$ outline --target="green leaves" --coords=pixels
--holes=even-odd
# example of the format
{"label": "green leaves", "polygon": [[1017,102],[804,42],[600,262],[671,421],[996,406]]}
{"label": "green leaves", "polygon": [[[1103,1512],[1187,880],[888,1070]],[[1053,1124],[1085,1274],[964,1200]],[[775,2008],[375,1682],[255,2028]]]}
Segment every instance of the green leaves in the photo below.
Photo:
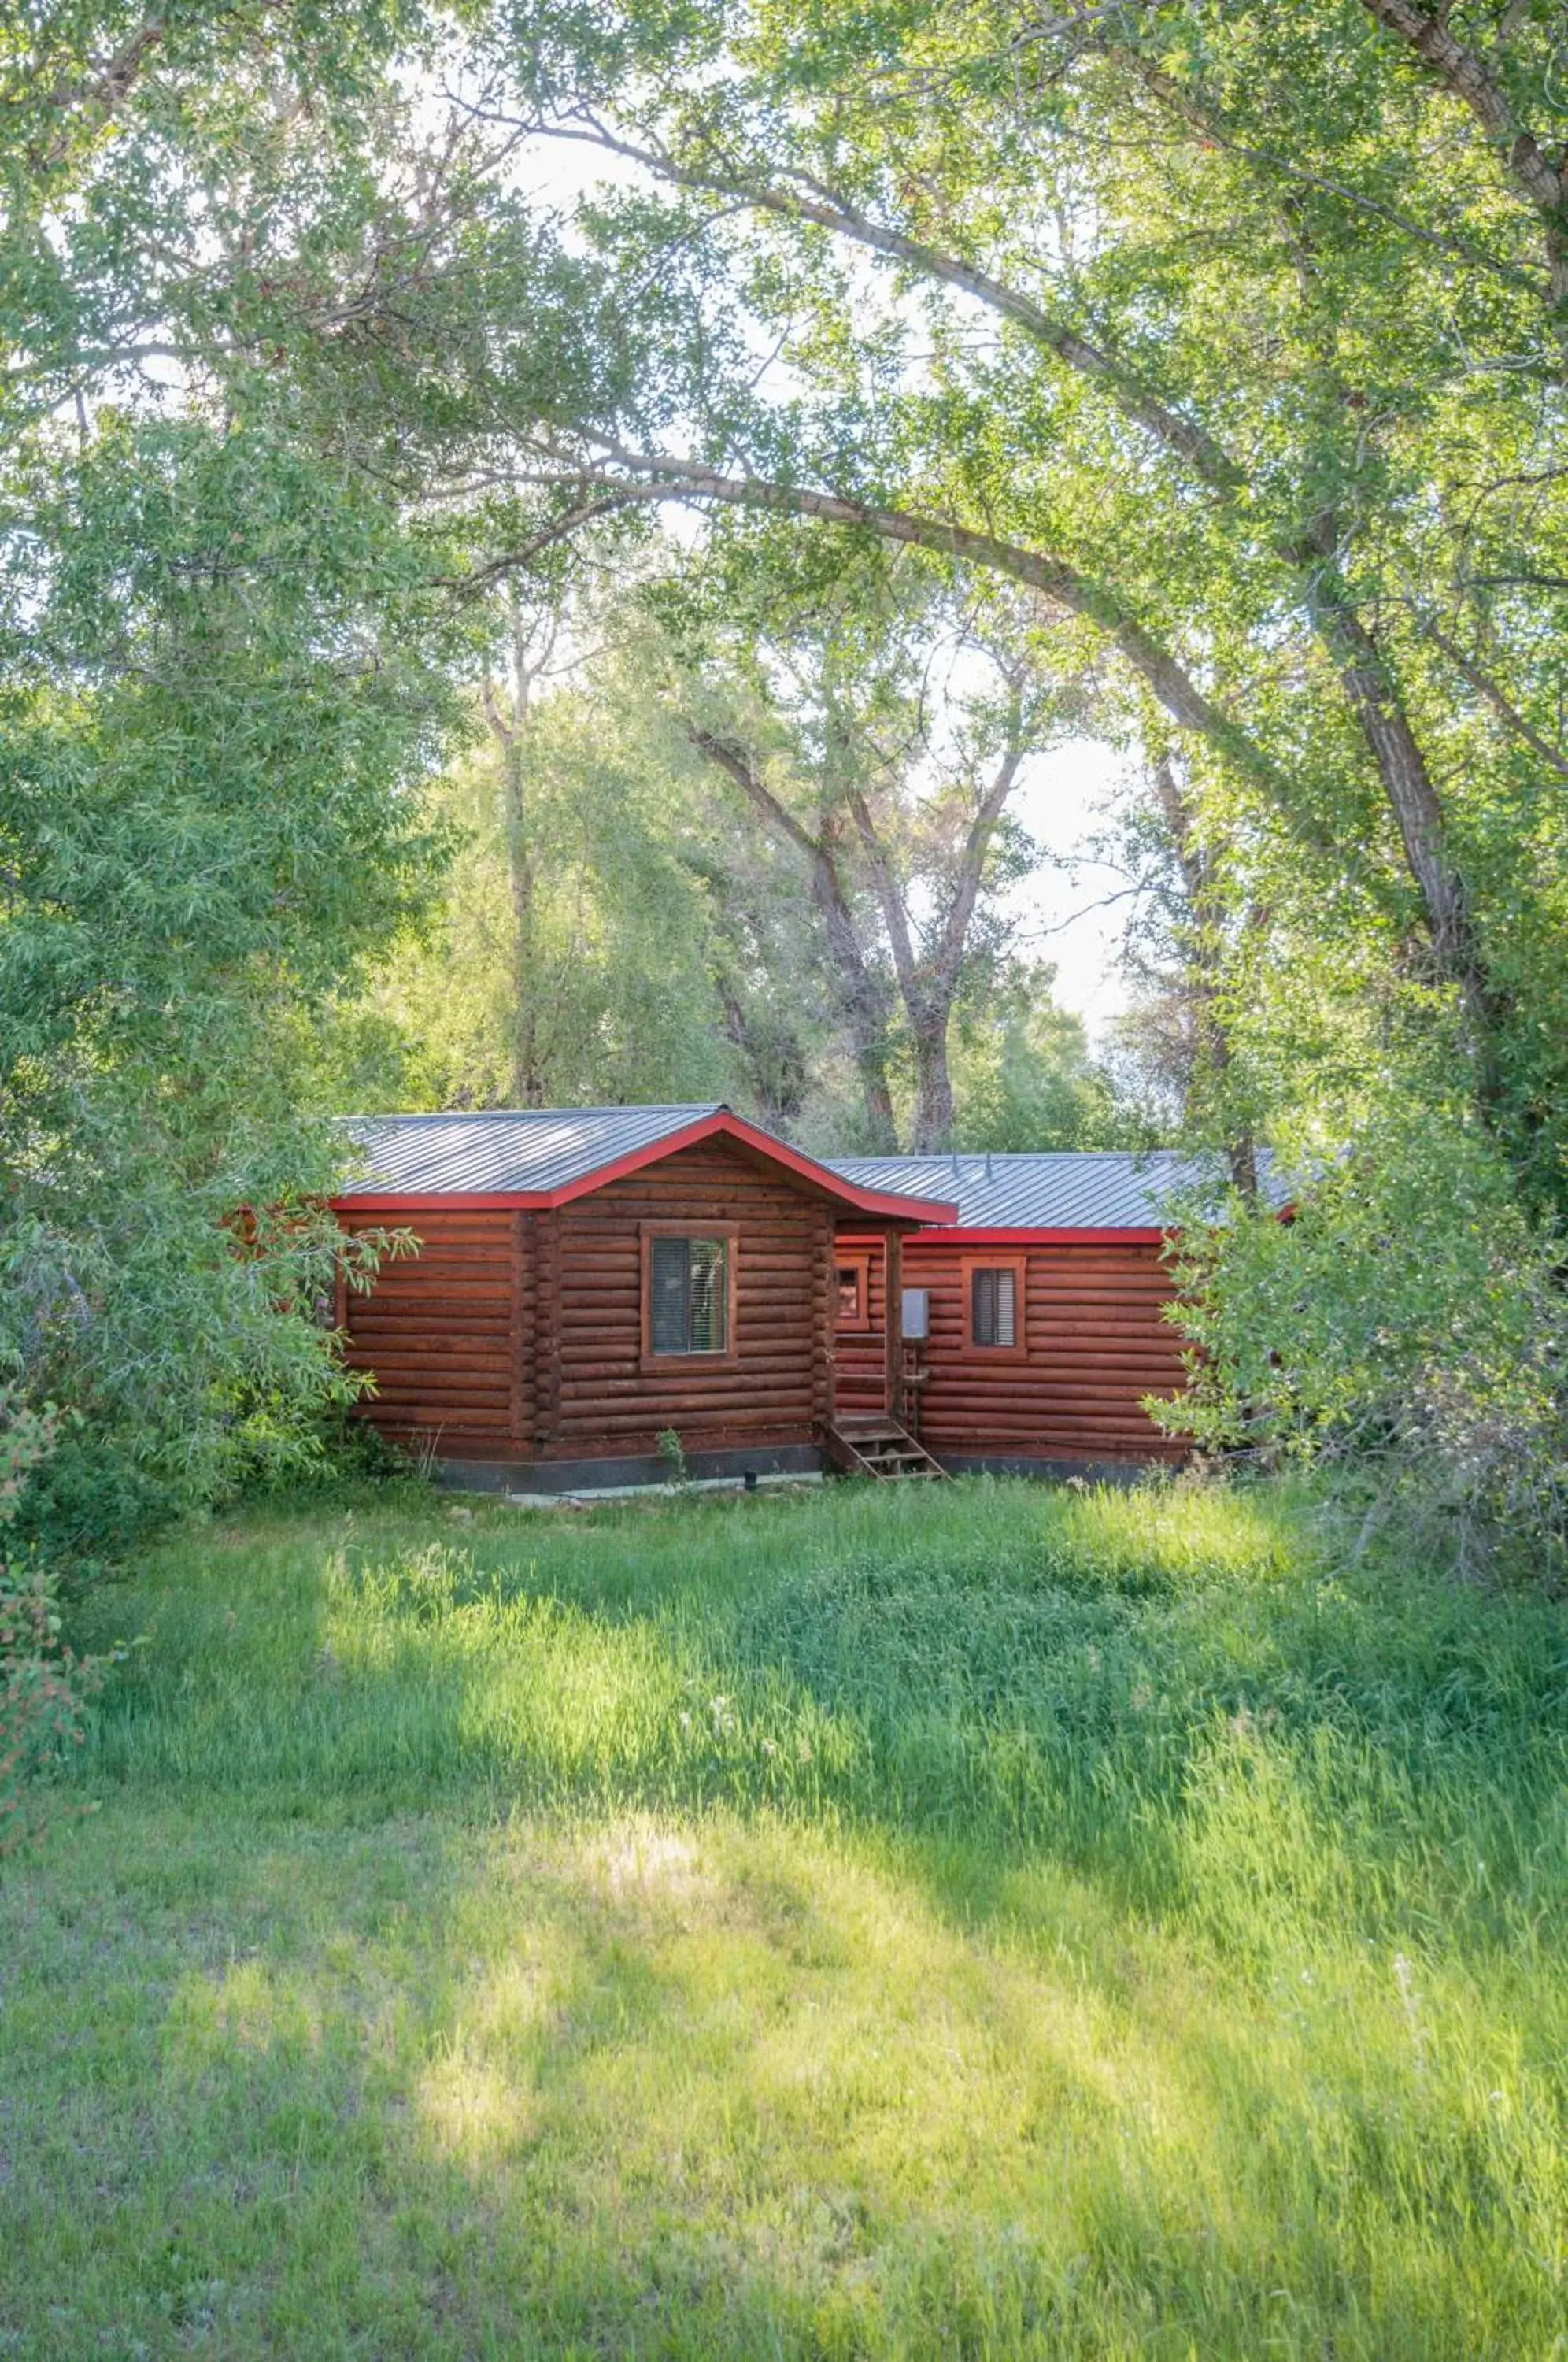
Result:
{"label": "green leaves", "polygon": [[[0,1369],[35,1396],[48,1389],[93,1414],[93,1449],[123,1455],[175,1496],[203,1494],[244,1469],[312,1455],[315,1408],[346,1392],[325,1332],[300,1316],[332,1277],[333,1226],[311,1203],[331,1186],[339,1153],[322,1120],[332,1087],[310,1042],[311,1023],[429,892],[435,844],[413,790],[455,722],[452,692],[427,625],[427,564],[418,546],[339,469],[271,426],[132,422],[108,414],[83,450],[43,436],[16,456],[6,480],[0,631],[6,708],[0,778]],[[255,1218],[242,1254],[231,1222],[248,1205]]]}

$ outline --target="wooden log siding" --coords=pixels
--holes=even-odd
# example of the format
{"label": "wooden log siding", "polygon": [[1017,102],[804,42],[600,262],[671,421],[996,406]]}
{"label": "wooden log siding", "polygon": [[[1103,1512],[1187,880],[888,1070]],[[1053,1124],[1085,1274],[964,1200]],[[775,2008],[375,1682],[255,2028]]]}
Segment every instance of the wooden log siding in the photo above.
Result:
{"label": "wooden log siding", "polygon": [[[921,1393],[921,1440],[935,1451],[1005,1457],[1107,1461],[1180,1460],[1186,1447],[1156,1429],[1141,1407],[1143,1396],[1174,1394],[1183,1385],[1180,1337],[1160,1316],[1172,1290],[1157,1242],[1093,1242],[988,1248],[980,1233],[972,1242],[925,1241],[917,1231],[903,1241],[903,1286],[930,1291],[931,1334],[921,1354],[929,1374]],[[842,1413],[871,1413],[887,1407],[885,1260],[879,1245],[870,1254],[870,1330],[836,1332],[837,1400]],[[1015,1264],[1022,1261],[1024,1284],[1018,1312],[1024,1352],[966,1348],[965,1302],[974,1264]],[[861,1226],[852,1224],[841,1232],[840,1248],[858,1252],[868,1242]]]}
{"label": "wooden log siding", "polygon": [[[834,1209],[716,1141],[686,1149],[572,1203],[552,1218],[560,1227],[561,1286],[558,1430],[544,1448],[546,1456],[571,1458],[643,1454],[655,1451],[659,1431],[675,1429],[687,1451],[809,1443],[830,1414],[827,1323]],[[734,1358],[723,1363],[694,1355],[642,1363],[641,1225],[673,1222],[694,1237],[734,1228]]]}
{"label": "wooden log siding", "polygon": [[[448,1209],[417,1212],[406,1223],[422,1243],[416,1257],[385,1264],[369,1297],[348,1291],[344,1308],[350,1363],[374,1374],[378,1392],[360,1409],[388,1439],[412,1448],[428,1444],[445,1458],[503,1460],[532,1445],[536,1399],[536,1357],[529,1347],[536,1275],[536,1217],[523,1211]],[[397,1219],[380,1212],[357,1217],[350,1208],[338,1217],[348,1231],[384,1226]]]}
{"label": "wooden log siding", "polygon": [[[454,1208],[411,1213],[407,1223],[423,1243],[416,1258],[385,1265],[370,1296],[348,1297],[349,1360],[374,1374],[379,1390],[362,1411],[388,1439],[447,1459],[492,1462],[609,1458],[653,1453],[660,1430],[675,1428],[688,1451],[812,1443],[832,1414],[833,1207],[718,1141],[677,1153],[553,1212]],[[716,1366],[695,1355],[642,1367],[641,1224],[677,1222],[693,1236],[734,1226],[734,1359]],[[397,1219],[382,1211],[356,1216],[350,1205],[340,1216],[350,1231]]]}
{"label": "wooden log siding", "polygon": [[[934,1451],[1099,1461],[1180,1460],[1187,1447],[1155,1427],[1141,1406],[1144,1396],[1174,1394],[1183,1384],[1180,1338],[1160,1314],[1172,1287],[1157,1242],[1054,1243],[1024,1250],[1010,1244],[992,1254],[978,1237],[974,1244],[924,1243],[917,1232],[904,1245],[904,1284],[930,1290],[931,1335],[923,1356],[930,1374],[922,1393],[922,1440]],[[1027,1348],[1022,1357],[965,1347],[964,1293],[975,1264],[1009,1263],[1026,1253],[1024,1300],[1019,1308]]]}

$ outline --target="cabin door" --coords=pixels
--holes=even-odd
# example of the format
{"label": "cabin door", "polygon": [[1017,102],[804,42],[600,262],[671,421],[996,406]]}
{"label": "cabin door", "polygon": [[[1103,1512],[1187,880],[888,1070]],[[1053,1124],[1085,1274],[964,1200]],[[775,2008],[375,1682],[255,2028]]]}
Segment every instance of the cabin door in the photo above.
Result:
{"label": "cabin door", "polygon": [[[901,1342],[899,1319],[901,1281],[901,1240],[895,1234],[854,1234],[838,1239],[835,1262],[834,1417],[871,1417],[898,1412],[902,1390]],[[894,1332],[889,1338],[889,1310]]]}

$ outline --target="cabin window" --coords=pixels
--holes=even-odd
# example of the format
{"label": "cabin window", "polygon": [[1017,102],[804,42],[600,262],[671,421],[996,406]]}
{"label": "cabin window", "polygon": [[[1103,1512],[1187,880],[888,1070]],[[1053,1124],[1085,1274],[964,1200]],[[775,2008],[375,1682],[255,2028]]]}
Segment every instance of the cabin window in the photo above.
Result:
{"label": "cabin window", "polygon": [[647,1333],[649,1352],[656,1356],[724,1355],[729,1352],[731,1242],[728,1238],[656,1234],[648,1240],[647,1277]]}
{"label": "cabin window", "polygon": [[836,1327],[841,1330],[867,1331],[870,1326],[869,1256],[865,1253],[841,1254],[835,1264]]}
{"label": "cabin window", "polygon": [[973,1307],[973,1341],[978,1346],[1010,1348],[1016,1344],[1016,1275],[1009,1268],[979,1269],[972,1274]]}
{"label": "cabin window", "polygon": [[966,1272],[965,1341],[966,1348],[978,1353],[1022,1357],[1025,1350],[1024,1323],[1024,1260],[1021,1258],[970,1265]]}

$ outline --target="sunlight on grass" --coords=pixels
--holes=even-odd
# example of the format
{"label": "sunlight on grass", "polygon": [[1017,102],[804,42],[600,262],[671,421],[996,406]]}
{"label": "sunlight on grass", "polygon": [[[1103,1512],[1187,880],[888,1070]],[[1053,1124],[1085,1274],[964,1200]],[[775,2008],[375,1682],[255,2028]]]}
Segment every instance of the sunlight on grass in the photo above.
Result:
{"label": "sunlight on grass", "polygon": [[689,1502],[531,1518],[396,1507],[182,1538],[94,1613],[103,1628],[152,1635],[104,1704],[83,1779],[103,1805],[1,1883],[0,2352],[673,2355],[1547,2356],[1563,2300],[1564,1618],[1560,1608],[1335,1565],[1301,1509],[1265,1496],[1068,1496],[978,1484],[922,1506],[858,1490],[746,1506]]}

